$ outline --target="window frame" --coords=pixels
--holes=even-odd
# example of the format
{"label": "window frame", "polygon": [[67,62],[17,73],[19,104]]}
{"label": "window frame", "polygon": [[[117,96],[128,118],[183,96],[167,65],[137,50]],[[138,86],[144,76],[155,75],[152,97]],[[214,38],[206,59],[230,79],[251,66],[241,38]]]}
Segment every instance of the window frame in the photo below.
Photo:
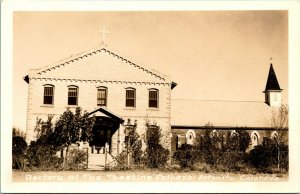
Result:
{"label": "window frame", "polygon": [[[97,106],[103,106],[107,107],[108,95],[108,91],[107,87],[102,86],[98,86],[100,87],[97,87]],[[105,98],[101,98],[99,99],[99,93],[100,90],[105,91]],[[99,101],[100,99],[100,101],[103,100],[104,100],[104,105],[99,103]]]}
{"label": "window frame", "polygon": [[[55,89],[54,85],[50,84],[46,84],[44,85],[43,86],[43,105],[49,105],[47,106],[51,105],[54,105],[54,93]],[[45,96],[46,91],[44,90],[47,88],[52,88],[52,99],[50,105],[49,103],[45,103],[45,98],[46,94]],[[49,96],[51,95],[46,95]]]}
{"label": "window frame", "polygon": [[[149,89],[148,90],[148,108],[157,109],[159,108],[159,90],[155,88],[151,88]],[[152,92],[156,92],[156,99],[153,98],[151,99],[151,95],[149,94]],[[150,106],[151,103],[149,102],[152,100],[153,101],[157,100],[156,101],[156,106]]]}
{"label": "window frame", "polygon": [[[136,89],[131,87],[127,87],[126,89],[125,87],[125,107],[128,108],[136,108]],[[134,97],[132,98],[127,98],[128,94],[127,96],[127,91],[133,91]],[[128,100],[132,100],[133,98],[133,106],[128,106],[127,101]]]}
{"label": "window frame", "polygon": [[[79,87],[74,85],[70,85],[69,87],[68,85],[68,92],[67,105],[70,106],[78,106],[79,91]],[[77,93],[76,100],[76,104],[70,104],[69,101],[70,103],[69,98],[71,97],[75,97],[73,96],[69,96],[70,89],[76,89],[76,95]]]}

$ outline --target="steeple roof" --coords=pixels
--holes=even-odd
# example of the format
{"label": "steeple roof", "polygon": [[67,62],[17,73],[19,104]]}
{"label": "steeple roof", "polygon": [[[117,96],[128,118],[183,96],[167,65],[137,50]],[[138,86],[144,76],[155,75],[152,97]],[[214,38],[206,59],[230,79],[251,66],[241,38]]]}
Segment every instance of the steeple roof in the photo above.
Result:
{"label": "steeple roof", "polygon": [[273,67],[272,62],[270,66],[268,78],[266,86],[265,91],[270,90],[281,90],[277,78],[274,70]]}

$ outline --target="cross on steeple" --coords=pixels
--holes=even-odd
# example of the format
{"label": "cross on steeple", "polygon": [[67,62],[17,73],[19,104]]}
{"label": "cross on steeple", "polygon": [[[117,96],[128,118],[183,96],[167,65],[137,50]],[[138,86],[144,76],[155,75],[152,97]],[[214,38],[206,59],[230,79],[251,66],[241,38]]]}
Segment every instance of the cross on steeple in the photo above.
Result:
{"label": "cross on steeple", "polygon": [[104,43],[105,41],[105,35],[110,33],[109,32],[109,31],[106,30],[105,26],[104,26],[101,28],[103,29],[98,32],[101,34],[102,34],[102,39],[101,43]]}
{"label": "cross on steeple", "polygon": [[271,56],[270,59],[270,63],[271,63],[273,58]]}

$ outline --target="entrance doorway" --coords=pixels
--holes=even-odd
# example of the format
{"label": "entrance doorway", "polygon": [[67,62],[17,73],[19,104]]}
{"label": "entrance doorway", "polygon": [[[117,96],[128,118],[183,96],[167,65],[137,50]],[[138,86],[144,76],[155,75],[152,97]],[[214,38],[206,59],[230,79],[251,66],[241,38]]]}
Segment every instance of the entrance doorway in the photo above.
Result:
{"label": "entrance doorway", "polygon": [[114,119],[113,119],[109,117],[101,116],[97,116],[95,121],[95,125],[94,125],[92,130],[93,136],[90,146],[92,146],[92,153],[98,153],[98,154],[102,152],[104,153],[104,148],[106,143],[108,146],[108,150],[110,154],[111,152],[111,147],[112,141],[111,143],[112,136],[117,130],[119,127],[120,123]]}

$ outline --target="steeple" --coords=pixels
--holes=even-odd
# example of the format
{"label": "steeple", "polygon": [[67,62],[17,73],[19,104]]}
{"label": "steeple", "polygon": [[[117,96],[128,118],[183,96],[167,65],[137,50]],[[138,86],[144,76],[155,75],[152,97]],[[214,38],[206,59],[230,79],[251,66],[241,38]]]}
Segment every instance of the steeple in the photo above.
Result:
{"label": "steeple", "polygon": [[281,93],[282,89],[280,88],[273,66],[271,62],[270,67],[268,77],[264,93],[265,93],[265,104],[266,102],[269,106],[273,106],[276,107],[281,106]]}
{"label": "steeple", "polygon": [[270,90],[281,90],[279,84],[274,70],[273,67],[272,62],[270,66],[268,78],[266,86],[265,91]]}

